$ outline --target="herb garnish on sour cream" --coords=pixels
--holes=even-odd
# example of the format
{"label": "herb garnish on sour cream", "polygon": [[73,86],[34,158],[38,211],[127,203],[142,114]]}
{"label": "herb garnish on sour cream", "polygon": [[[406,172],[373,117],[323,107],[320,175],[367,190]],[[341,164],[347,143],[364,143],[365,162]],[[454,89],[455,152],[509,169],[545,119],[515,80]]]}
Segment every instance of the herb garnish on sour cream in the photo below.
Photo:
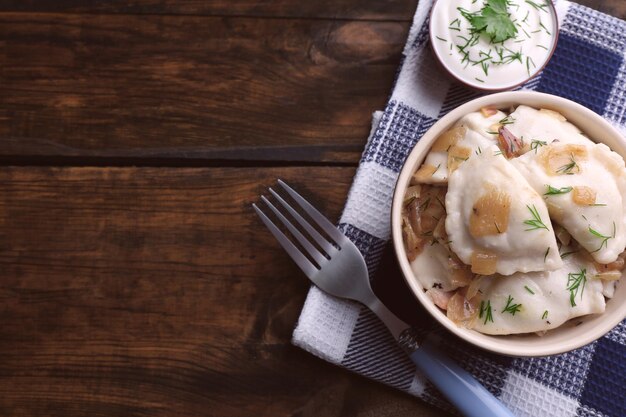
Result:
{"label": "herb garnish on sour cream", "polygon": [[472,33],[476,35],[484,34],[490,38],[493,44],[502,42],[515,36],[518,31],[507,9],[507,0],[487,0],[484,7],[478,12],[470,13],[459,7],[460,14],[469,21],[473,29]]}
{"label": "herb garnish on sour cream", "polygon": [[505,89],[518,84],[535,75],[546,62],[554,45],[557,28],[555,12],[548,0],[440,0],[435,3],[432,13],[430,26],[431,34],[437,41],[432,45],[436,55],[445,67],[456,77],[473,86],[484,89]]}

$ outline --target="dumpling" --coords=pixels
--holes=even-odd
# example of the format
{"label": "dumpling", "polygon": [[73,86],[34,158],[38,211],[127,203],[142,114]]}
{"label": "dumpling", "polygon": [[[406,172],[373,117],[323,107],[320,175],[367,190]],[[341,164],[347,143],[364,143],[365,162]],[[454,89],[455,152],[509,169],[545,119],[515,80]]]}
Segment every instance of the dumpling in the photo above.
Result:
{"label": "dumpling", "polygon": [[591,140],[584,136],[578,128],[572,124],[566,121],[565,117],[555,111],[544,109],[538,110],[528,106],[520,105],[506,119],[506,128],[514,135],[524,142],[524,151],[534,150],[551,143],[555,140],[566,143],[589,145],[594,144]]}
{"label": "dumpling", "polygon": [[618,281],[606,281],[602,280],[603,288],[603,295],[607,298],[612,298],[614,294],[617,284]]}
{"label": "dumpling", "polygon": [[473,275],[467,266],[451,255],[445,246],[435,241],[431,244],[427,244],[411,263],[411,267],[415,275],[426,290],[434,288],[439,289],[445,292],[452,291],[460,287],[466,286],[471,282]]}
{"label": "dumpling", "polygon": [[606,264],[615,261],[626,246],[626,212],[624,207],[626,192],[626,168],[622,158],[603,144],[577,145],[555,142],[515,159],[510,162],[526,179],[537,192],[543,196],[552,219],[563,226],[579,244],[589,252],[597,262]]}
{"label": "dumpling", "polygon": [[465,116],[452,128],[441,135],[434,143],[424,163],[415,174],[416,181],[420,183],[433,184],[442,184],[447,183],[449,175],[462,163],[473,155],[479,154],[496,143],[496,136],[490,133],[490,127],[507,116],[503,112],[494,110],[493,114],[487,116],[480,112],[474,112]]}
{"label": "dumpling", "polygon": [[447,214],[445,226],[451,249],[465,263],[471,265],[473,273],[484,275],[498,274],[507,275],[519,272],[554,270],[562,266],[562,261],[559,255],[556,240],[546,206],[543,200],[524,178],[502,155],[498,147],[494,146],[464,162],[450,177],[445,202]]}
{"label": "dumpling", "polygon": [[496,335],[535,332],[556,328],[572,318],[585,315],[605,312],[605,299],[603,293],[606,284],[601,280],[594,277],[596,271],[592,262],[582,254],[575,253],[566,258],[562,267],[554,271],[519,273],[508,276],[492,276],[482,277],[479,285],[480,303],[478,315],[472,328],[482,333]]}

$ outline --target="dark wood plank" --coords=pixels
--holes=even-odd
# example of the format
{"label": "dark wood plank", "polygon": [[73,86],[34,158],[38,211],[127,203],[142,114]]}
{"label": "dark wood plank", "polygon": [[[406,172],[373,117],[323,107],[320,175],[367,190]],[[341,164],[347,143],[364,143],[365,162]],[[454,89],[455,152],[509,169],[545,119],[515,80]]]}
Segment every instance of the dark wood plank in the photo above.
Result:
{"label": "dark wood plank", "polygon": [[[130,16],[5,13],[0,14],[0,57],[4,63],[0,72],[0,162],[106,164],[181,165],[223,160],[330,162],[356,163],[368,132],[371,112],[382,107],[389,92],[409,23],[281,19],[259,19],[177,16]],[[624,3],[612,2],[601,5],[617,13],[624,13]]]}
{"label": "dark wood plank", "polygon": [[310,20],[139,16],[0,13],[0,55],[3,61],[0,76],[0,156],[5,160],[26,155],[199,160],[234,159],[357,162],[365,142],[372,112],[382,107],[390,90],[409,23]]}
{"label": "dark wood plank", "polygon": [[43,0],[2,0],[0,4],[0,11],[70,12],[77,13],[120,13],[163,14],[220,15],[228,16],[289,17],[344,19],[391,20],[411,21],[417,1],[388,0],[376,1],[328,0],[307,1],[285,0],[260,1],[256,0],[103,0],[98,1],[72,0],[59,0],[54,2]]}
{"label": "dark wood plank", "polygon": [[332,218],[338,217],[355,168],[196,168],[0,168],[0,314],[0,414],[16,416],[201,416],[374,416],[442,415],[418,401],[332,366],[290,345],[291,334],[309,285],[253,213],[250,206],[279,176],[290,182]]}
{"label": "dark wood plank", "polygon": [[[61,12],[88,13],[131,13],[154,14],[181,14],[204,15],[286,17],[309,17],[316,18],[384,20],[411,21],[417,1],[386,0],[382,1],[323,0],[315,1],[281,0],[268,1],[248,0],[110,0],[106,1],[58,0],[53,2],[45,0],[5,0],[0,3],[0,10],[12,11]],[[626,5],[623,0],[578,0],[578,2],[612,15],[626,19]]]}
{"label": "dark wood plank", "polygon": [[576,0],[576,2],[595,9],[611,15],[622,19],[626,19],[626,2],[623,0]]}

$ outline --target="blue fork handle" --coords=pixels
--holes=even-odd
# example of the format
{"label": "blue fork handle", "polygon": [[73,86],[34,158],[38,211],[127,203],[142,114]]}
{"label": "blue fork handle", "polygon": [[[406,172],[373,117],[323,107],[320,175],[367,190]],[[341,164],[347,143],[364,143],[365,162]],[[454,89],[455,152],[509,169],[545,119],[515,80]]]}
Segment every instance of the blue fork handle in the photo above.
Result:
{"label": "blue fork handle", "polygon": [[428,379],[464,416],[471,417],[516,417],[505,406],[471,375],[450,359],[434,350],[429,343],[426,343],[410,354],[411,359]]}

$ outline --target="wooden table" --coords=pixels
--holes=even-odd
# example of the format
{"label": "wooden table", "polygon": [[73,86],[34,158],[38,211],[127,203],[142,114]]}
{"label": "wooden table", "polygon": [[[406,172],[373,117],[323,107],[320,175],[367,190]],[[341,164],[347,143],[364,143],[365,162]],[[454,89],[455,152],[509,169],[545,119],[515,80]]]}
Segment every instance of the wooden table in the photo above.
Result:
{"label": "wooden table", "polygon": [[[250,205],[278,176],[293,184],[335,220],[339,215],[367,135],[371,112],[384,106],[416,5],[415,1],[281,0],[262,2],[239,0],[113,0],[89,1],[1,0],[0,9],[0,416],[443,416],[425,403],[330,365],[290,345],[290,337],[309,285],[253,215]],[[625,19],[626,4],[621,0],[585,2]]]}

